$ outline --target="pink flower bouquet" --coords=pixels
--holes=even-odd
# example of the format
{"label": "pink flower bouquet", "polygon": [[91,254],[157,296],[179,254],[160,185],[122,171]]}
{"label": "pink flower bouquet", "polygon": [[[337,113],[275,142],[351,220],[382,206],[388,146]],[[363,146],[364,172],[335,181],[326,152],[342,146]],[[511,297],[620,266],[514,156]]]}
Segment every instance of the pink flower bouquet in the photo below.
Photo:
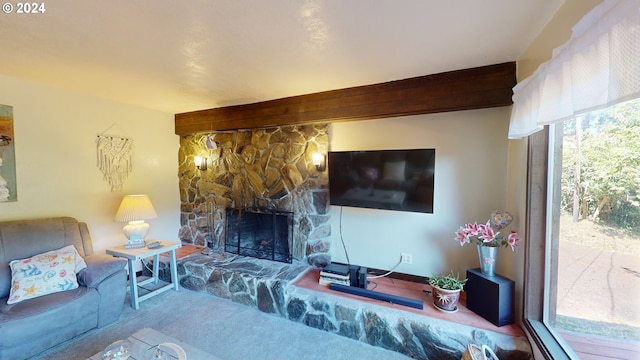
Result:
{"label": "pink flower bouquet", "polygon": [[[489,220],[486,224],[470,223],[463,225],[459,230],[455,232],[455,240],[459,242],[461,246],[472,242],[479,245],[491,247],[510,246],[513,252],[516,249],[520,240],[517,231],[511,229],[507,236],[501,234],[499,230],[507,226],[511,221],[505,222],[500,217],[506,214],[510,217],[510,214],[507,213],[494,212],[491,218],[495,221]],[[500,221],[496,221],[499,217],[500,219]]]}

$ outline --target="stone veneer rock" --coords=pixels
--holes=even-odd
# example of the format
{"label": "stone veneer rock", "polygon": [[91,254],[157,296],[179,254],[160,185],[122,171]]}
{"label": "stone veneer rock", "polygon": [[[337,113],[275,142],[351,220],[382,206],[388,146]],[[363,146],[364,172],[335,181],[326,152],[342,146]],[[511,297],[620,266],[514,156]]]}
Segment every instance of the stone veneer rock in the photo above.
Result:
{"label": "stone veneer rock", "polygon": [[[294,212],[294,227],[293,242],[290,247],[294,261],[304,262],[321,267],[330,262],[331,229],[329,220],[328,176],[326,171],[318,172],[312,162],[312,154],[316,152],[326,154],[328,150],[328,124],[323,124],[305,125],[206,133],[186,136],[181,136],[179,155],[179,182],[181,205],[181,225],[179,236],[183,243],[202,245],[207,241],[215,249],[223,249],[225,236],[225,208],[247,208]],[[208,157],[208,170],[198,170],[194,164],[194,156]]]}
{"label": "stone veneer rock", "polygon": [[[295,280],[311,268],[305,265],[286,264],[223,253],[215,253],[210,256],[195,254],[179,260],[178,271],[181,286],[190,290],[203,292],[257,308],[261,311],[283,317],[292,321],[404,354],[417,359],[460,359],[468,344],[486,344],[493,348],[501,360],[516,360],[533,359],[530,345],[526,337],[516,337],[377,305],[340,296],[323,293],[295,286]],[[160,265],[163,280],[171,279],[166,261]]]}

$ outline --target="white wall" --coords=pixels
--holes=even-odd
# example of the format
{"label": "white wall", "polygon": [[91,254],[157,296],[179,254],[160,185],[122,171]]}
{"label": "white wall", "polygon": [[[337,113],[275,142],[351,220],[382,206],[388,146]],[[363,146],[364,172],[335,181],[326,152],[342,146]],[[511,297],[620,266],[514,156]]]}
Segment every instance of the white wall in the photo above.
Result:
{"label": "white wall", "polygon": [[[114,216],[123,195],[135,193],[148,193],[159,216],[149,221],[151,228],[149,237],[177,240],[179,225],[179,201],[177,167],[179,137],[174,134],[174,115],[124,104],[0,75],[0,104],[13,106],[18,202],[0,203],[0,221],[55,216],[71,216],[88,223],[96,251],[101,251],[106,248],[127,241],[121,230],[124,224],[115,222]],[[123,192],[111,192],[109,184],[104,180],[96,165],[96,136],[114,124],[117,125],[107,133],[127,136],[134,139],[134,169],[125,182]]]}
{"label": "white wall", "polygon": [[[332,242],[331,255],[333,261],[346,262],[341,240],[342,235],[351,263],[381,269],[390,269],[399,261],[400,252],[412,254],[413,264],[401,264],[395,271],[403,273],[425,276],[450,271],[459,272],[464,278],[466,269],[479,267],[476,247],[469,245],[462,247],[454,240],[454,232],[464,223],[477,221],[486,223],[492,210],[505,210],[506,197],[508,140],[507,135],[510,107],[403,117],[389,119],[334,123],[330,129],[330,151],[393,149],[436,148],[434,214],[429,214],[332,206]],[[503,248],[502,253],[511,251]]]}

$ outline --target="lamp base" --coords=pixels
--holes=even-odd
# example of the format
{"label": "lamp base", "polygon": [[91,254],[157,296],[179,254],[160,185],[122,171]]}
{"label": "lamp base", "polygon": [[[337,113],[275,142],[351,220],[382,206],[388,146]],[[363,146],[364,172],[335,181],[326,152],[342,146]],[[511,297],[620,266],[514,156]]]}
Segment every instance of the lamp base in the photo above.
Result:
{"label": "lamp base", "polygon": [[138,220],[136,221],[131,221],[123,227],[123,231],[128,240],[128,241],[125,247],[128,248],[133,248],[144,247],[145,243],[144,239],[148,233],[150,225],[143,220]]}

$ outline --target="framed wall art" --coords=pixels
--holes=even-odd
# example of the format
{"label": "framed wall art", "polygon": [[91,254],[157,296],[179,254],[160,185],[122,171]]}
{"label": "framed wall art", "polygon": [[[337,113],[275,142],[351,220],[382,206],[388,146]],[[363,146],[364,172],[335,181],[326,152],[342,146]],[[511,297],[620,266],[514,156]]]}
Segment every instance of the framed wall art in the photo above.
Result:
{"label": "framed wall art", "polygon": [[15,155],[14,135],[13,116],[12,106],[4,105],[0,105],[0,202],[8,202],[17,201],[17,191],[16,176]]}

